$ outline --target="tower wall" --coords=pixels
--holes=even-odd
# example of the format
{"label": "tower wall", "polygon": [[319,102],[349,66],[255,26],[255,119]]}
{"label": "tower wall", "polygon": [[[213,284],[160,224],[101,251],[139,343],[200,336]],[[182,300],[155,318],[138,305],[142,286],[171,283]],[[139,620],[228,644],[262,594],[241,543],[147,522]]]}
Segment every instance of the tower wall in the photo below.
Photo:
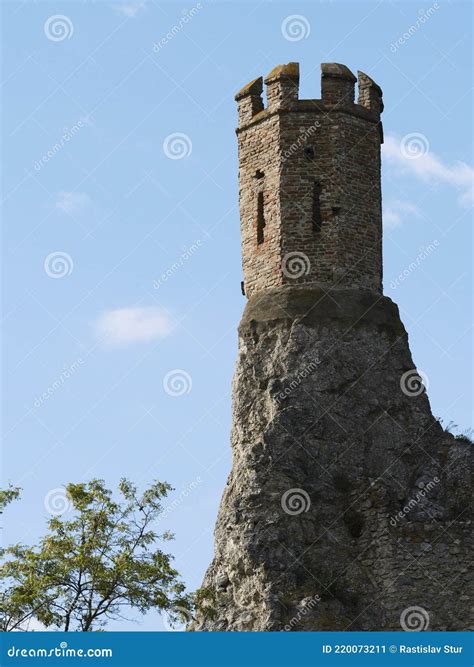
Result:
{"label": "tower wall", "polygon": [[[280,183],[279,162],[280,145],[279,140],[279,120],[277,115],[272,115],[257,125],[251,125],[239,139],[239,174],[242,252],[245,290],[247,295],[264,288],[281,286],[282,282],[281,263],[281,229],[277,222],[280,218],[280,206],[279,187]],[[258,196],[263,197],[263,213],[265,224],[263,231],[263,243],[258,243],[257,233],[258,221]]]}
{"label": "tower wall", "polygon": [[[380,150],[382,138],[380,115],[382,109],[381,90],[368,76],[359,72],[359,104],[354,102],[355,77],[344,65],[326,64],[322,66],[322,100],[298,100],[299,71],[296,62],[274,68],[266,79],[268,106],[264,108],[253,81],[237,95],[240,121],[238,131],[241,228],[243,245],[243,265],[246,294],[283,285],[320,284],[367,288],[377,291],[382,290]],[[257,110],[252,114],[247,113],[250,105]],[[263,191],[263,213],[259,195]],[[260,232],[263,216],[263,238]]]}

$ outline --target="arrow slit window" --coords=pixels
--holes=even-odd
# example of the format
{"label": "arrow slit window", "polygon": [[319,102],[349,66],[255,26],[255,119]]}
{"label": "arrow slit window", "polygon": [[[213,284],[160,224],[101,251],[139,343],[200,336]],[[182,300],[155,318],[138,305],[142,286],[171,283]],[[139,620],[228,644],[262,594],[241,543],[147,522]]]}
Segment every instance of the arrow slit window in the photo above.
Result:
{"label": "arrow slit window", "polygon": [[321,185],[319,181],[315,181],[313,185],[312,210],[312,225],[314,233],[320,233],[322,225],[321,208]]}
{"label": "arrow slit window", "polygon": [[264,201],[264,195],[263,191],[259,191],[257,195],[257,244],[259,245],[264,242],[264,230],[266,223],[265,224]]}

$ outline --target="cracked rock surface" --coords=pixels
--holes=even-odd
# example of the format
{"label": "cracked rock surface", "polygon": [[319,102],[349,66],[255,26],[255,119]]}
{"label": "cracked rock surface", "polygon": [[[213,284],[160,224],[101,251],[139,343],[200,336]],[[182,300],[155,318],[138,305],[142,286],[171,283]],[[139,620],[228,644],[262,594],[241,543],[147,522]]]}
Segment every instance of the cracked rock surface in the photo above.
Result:
{"label": "cracked rock surface", "polygon": [[232,469],[222,499],[215,531],[215,555],[202,585],[212,593],[212,614],[198,614],[192,629],[201,631],[362,630],[400,630],[402,624],[419,624],[421,630],[461,630],[473,626],[469,605],[470,459],[472,448],[468,440],[446,433],[433,415],[410,353],[407,335],[393,301],[368,290],[301,288],[281,288],[254,295],[248,302],[239,329],[239,355],[233,383]]}

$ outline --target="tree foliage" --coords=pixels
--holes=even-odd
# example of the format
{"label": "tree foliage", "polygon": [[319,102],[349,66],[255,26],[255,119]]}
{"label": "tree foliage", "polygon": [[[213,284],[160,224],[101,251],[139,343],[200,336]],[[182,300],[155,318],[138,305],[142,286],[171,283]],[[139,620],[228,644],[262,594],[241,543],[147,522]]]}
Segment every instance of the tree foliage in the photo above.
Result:
{"label": "tree foliage", "polygon": [[48,521],[48,531],[37,547],[14,546],[4,550],[5,562],[2,568],[2,580],[0,629],[4,631],[27,629],[31,619],[35,619],[45,626],[66,631],[89,631],[101,629],[109,620],[121,618],[128,607],[143,613],[152,608],[167,611],[173,616],[174,609],[187,610],[191,605],[190,596],[186,595],[177,571],[171,565],[172,557],[156,547],[156,542],[172,539],[171,533],[157,534],[153,528],[162,509],[162,500],[172,488],[166,483],[156,482],[141,495],[130,481],[124,479],[119,483],[120,500],[116,501],[102,480],[95,479],[87,484],[68,484],[66,491],[73,508],[73,518],[54,517]]}
{"label": "tree foliage", "polygon": [[3,513],[7,505],[14,500],[19,497],[20,493],[20,489],[18,487],[14,487],[11,485],[6,489],[0,489],[0,514],[4,514]]}

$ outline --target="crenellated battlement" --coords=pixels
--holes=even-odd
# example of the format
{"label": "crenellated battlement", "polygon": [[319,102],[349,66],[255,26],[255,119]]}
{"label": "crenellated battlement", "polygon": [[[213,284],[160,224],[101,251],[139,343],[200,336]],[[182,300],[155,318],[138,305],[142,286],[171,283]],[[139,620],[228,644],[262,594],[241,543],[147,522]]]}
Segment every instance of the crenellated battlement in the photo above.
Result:
{"label": "crenellated battlement", "polygon": [[[380,156],[380,147],[383,137],[380,117],[383,107],[381,88],[367,75],[358,71],[358,79],[344,64],[324,63],[321,67],[321,100],[299,100],[299,64],[291,63],[274,67],[265,79],[259,77],[242,88],[236,96],[239,119],[238,135],[241,229],[245,294],[249,297],[253,292],[288,285],[311,284],[366,288],[380,292],[382,287]],[[264,84],[266,88],[266,108],[262,97]],[[355,101],[357,83],[359,98]]]}
{"label": "crenellated battlement", "polygon": [[[315,113],[326,113],[333,110],[342,110],[378,123],[383,109],[382,90],[369,76],[359,70],[357,79],[347,66],[336,63],[321,63],[321,99],[299,99],[299,64],[291,62],[274,68],[264,80],[261,76],[243,87],[235,97],[238,104],[239,130],[252,123],[261,121],[273,113],[288,111],[307,111],[311,105]],[[267,103],[265,108],[263,101],[263,83],[265,83]],[[358,100],[355,104],[355,88],[357,82],[358,88]]]}

